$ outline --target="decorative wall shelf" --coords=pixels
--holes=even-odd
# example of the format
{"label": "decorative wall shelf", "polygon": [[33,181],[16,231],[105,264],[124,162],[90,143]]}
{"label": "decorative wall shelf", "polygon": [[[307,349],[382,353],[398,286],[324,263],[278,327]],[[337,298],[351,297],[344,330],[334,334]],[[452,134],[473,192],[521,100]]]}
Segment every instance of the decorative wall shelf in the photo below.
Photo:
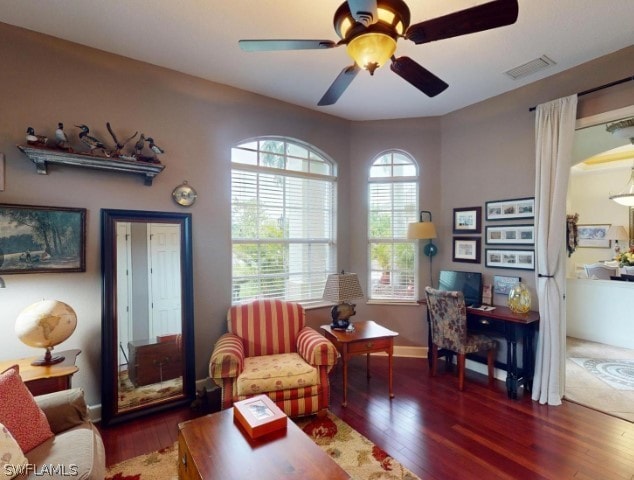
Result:
{"label": "decorative wall shelf", "polygon": [[165,169],[165,165],[140,161],[118,159],[88,154],[76,153],[72,153],[62,150],[44,147],[23,146],[19,144],[18,148],[36,165],[38,175],[39,174],[47,175],[47,164],[54,164],[87,168],[144,175],[144,184],[151,187],[154,177]]}

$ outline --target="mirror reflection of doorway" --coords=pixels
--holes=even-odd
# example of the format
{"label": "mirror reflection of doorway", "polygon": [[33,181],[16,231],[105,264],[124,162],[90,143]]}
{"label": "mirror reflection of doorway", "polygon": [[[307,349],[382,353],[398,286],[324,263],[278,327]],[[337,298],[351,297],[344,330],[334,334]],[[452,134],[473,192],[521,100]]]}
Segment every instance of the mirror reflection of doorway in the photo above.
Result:
{"label": "mirror reflection of doorway", "polygon": [[181,331],[182,320],[181,269],[181,228],[179,224],[134,222],[117,222],[117,303],[119,350],[120,392],[118,399],[119,411],[134,408],[143,403],[156,401],[182,394],[182,384]]}
{"label": "mirror reflection of doorway", "polygon": [[169,335],[180,333],[181,323],[181,301],[180,276],[180,229],[178,225],[153,223],[148,225],[149,264],[150,272],[149,288],[150,292],[149,298],[150,304],[148,308],[150,313],[149,337]]}

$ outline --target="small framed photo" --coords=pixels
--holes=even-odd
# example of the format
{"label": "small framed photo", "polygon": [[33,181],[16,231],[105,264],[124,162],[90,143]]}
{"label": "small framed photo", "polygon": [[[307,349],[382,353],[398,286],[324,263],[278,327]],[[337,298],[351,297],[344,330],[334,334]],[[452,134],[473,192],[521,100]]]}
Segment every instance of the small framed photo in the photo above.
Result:
{"label": "small framed photo", "polygon": [[480,254],[481,248],[481,241],[480,237],[454,237],[453,246],[453,261],[456,262],[477,263],[481,262]]}
{"label": "small framed photo", "polygon": [[481,233],[481,214],[482,208],[478,206],[479,207],[453,208],[453,233],[457,234],[476,233]]}
{"label": "small framed photo", "polygon": [[482,304],[487,305],[493,305],[493,298],[492,285],[490,284],[484,284],[483,286],[482,299]]}
{"label": "small framed photo", "polygon": [[593,248],[609,248],[611,242],[606,237],[610,224],[589,224],[581,225],[577,224],[578,240],[578,247]]}
{"label": "small framed photo", "polygon": [[493,278],[493,292],[499,294],[508,295],[512,287],[521,281],[521,277],[513,276],[501,276],[495,275]]}
{"label": "small framed photo", "polygon": [[534,245],[534,225],[505,225],[503,226],[486,226],[486,244],[511,245]]}
{"label": "small framed photo", "polygon": [[535,201],[533,196],[528,198],[523,198],[486,202],[486,220],[506,220],[517,219],[534,218]]}
{"label": "small framed photo", "polygon": [[521,269],[528,270],[534,270],[535,266],[535,259],[534,250],[515,250],[493,249],[486,249],[485,256],[485,263],[486,267],[497,268]]}
{"label": "small framed photo", "polygon": [[85,254],[86,222],[86,209],[80,208],[50,207],[23,205],[0,204],[0,274],[82,272],[86,271]]}

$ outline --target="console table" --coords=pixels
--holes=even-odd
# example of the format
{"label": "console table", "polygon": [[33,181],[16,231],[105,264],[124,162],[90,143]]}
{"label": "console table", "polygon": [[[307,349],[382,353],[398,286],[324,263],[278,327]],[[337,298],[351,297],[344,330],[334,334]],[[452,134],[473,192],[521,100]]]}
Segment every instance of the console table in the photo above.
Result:
{"label": "console table", "polygon": [[67,389],[71,388],[71,376],[79,370],[75,364],[76,358],[82,351],[78,349],[64,351],[55,352],[55,355],[60,355],[66,357],[62,362],[48,366],[34,366],[30,363],[43,357],[41,355],[14,360],[6,360],[0,361],[0,372],[1,372],[12,366],[17,364],[19,368],[19,373],[24,383],[34,396]]}
{"label": "console table", "polygon": [[[487,311],[467,307],[467,323],[468,331],[472,333],[484,334],[491,337],[502,338],[506,341],[506,363],[495,361],[495,367],[507,370],[506,385],[508,398],[516,399],[519,386],[523,386],[527,391],[531,391],[534,371],[534,335],[540,319],[538,311],[530,311],[524,314],[517,314],[513,312],[506,306],[495,306],[495,310]],[[428,328],[428,359],[431,364],[431,325],[427,314]],[[468,354],[466,358],[486,364],[486,358],[476,354]],[[521,366],[518,365],[518,355],[517,351],[518,341],[522,346],[522,359]],[[451,361],[451,352],[439,350],[439,356],[444,355]],[[426,305],[426,300],[422,300],[418,302]]]}

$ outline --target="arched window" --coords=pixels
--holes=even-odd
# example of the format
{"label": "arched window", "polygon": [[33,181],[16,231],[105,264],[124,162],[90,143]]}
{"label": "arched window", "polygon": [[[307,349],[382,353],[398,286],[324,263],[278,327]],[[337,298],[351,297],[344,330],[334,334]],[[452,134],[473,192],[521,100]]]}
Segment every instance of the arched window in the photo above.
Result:
{"label": "arched window", "polygon": [[370,169],[368,192],[368,229],[369,277],[368,295],[370,299],[389,301],[415,301],[418,297],[418,264],[416,242],[406,238],[408,223],[418,221],[418,183],[417,166],[409,154],[396,150],[391,150],[378,155]]}
{"label": "arched window", "polygon": [[336,222],[336,169],[334,163],[314,147],[292,139],[277,137],[261,137],[236,146],[232,149],[231,214],[232,258],[232,299],[234,303],[260,298],[277,298],[294,301],[306,301],[321,299],[328,274],[334,273],[336,266],[335,226]]}

